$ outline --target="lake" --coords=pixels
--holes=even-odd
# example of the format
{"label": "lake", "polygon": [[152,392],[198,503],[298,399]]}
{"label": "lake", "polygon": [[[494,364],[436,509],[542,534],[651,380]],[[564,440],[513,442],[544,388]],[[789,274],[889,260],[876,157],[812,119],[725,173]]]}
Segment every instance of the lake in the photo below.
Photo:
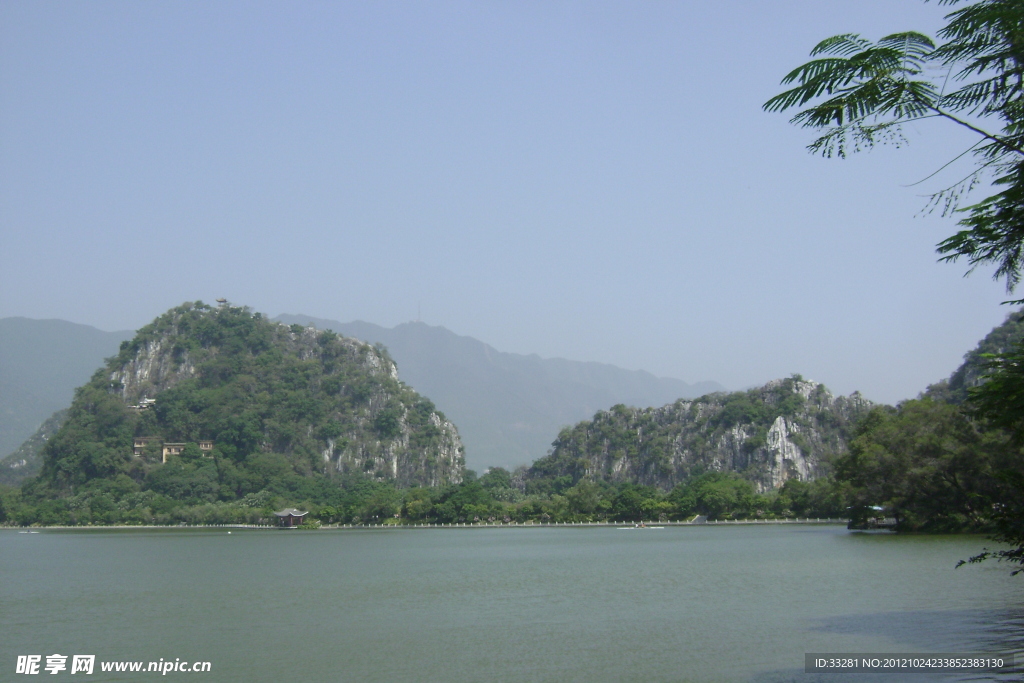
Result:
{"label": "lake", "polygon": [[[613,528],[505,528],[312,531],[196,529],[39,531],[0,530],[0,680],[34,680],[14,674],[17,655],[83,654],[96,654],[96,662],[121,660],[210,661],[211,673],[168,673],[166,680],[301,682],[308,681],[671,681],[760,683],[905,680],[908,675],[803,674],[804,653],[899,653],[1024,651],[1024,576],[1010,577],[1010,567],[991,562],[954,569],[955,562],[979,551],[985,539],[967,536],[912,536],[850,532],[838,525],[735,525],[623,531]],[[103,673],[97,669],[86,681],[147,680],[158,674]],[[913,674],[909,680],[993,680],[994,675]],[[44,680],[78,680],[69,670]]]}

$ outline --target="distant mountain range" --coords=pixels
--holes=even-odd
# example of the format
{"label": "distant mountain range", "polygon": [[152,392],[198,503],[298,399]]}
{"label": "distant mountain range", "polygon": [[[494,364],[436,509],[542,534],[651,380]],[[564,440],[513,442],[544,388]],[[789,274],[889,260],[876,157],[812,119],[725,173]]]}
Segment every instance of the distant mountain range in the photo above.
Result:
{"label": "distant mountain range", "polygon": [[545,455],[563,427],[574,424],[618,403],[641,408],[666,405],[682,398],[694,398],[725,389],[718,383],[709,381],[690,384],[677,379],[659,378],[647,372],[626,370],[612,365],[501,352],[474,338],[458,335],[445,328],[412,321],[389,329],[361,321],[347,323],[308,316],[283,314],[274,319],[282,323],[314,326],[373,343],[384,344],[396,362],[401,380],[429,398],[456,424],[465,446],[467,467],[480,470],[497,465],[507,468],[528,464]]}
{"label": "distant mountain range", "polygon": [[19,448],[53,413],[70,406],[74,389],[86,383],[94,372],[103,365],[104,359],[117,353],[120,343],[134,336],[134,331],[104,332],[93,327],[55,319],[37,320],[20,317],[0,318],[0,456],[4,456]]}

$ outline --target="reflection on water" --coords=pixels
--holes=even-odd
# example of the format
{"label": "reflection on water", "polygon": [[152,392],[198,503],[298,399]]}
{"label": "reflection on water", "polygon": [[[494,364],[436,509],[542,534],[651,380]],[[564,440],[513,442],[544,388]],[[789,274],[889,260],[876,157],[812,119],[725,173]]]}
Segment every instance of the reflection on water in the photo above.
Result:
{"label": "reflection on water", "polygon": [[[588,681],[671,681],[759,683],[894,680],[862,674],[815,678],[802,672],[805,652],[908,652],[1022,650],[1022,577],[1010,577],[1008,567],[993,564],[952,569],[958,560],[974,553],[983,541],[968,537],[905,537],[852,534],[839,527],[684,527],[626,534],[606,528],[243,532],[189,530],[57,532],[25,535],[0,530],[0,611],[4,624],[0,668],[12,671],[17,654],[82,653],[109,660],[199,659],[214,663],[208,681]],[[90,681],[129,680],[97,672]],[[912,681],[955,680],[914,674]]]}

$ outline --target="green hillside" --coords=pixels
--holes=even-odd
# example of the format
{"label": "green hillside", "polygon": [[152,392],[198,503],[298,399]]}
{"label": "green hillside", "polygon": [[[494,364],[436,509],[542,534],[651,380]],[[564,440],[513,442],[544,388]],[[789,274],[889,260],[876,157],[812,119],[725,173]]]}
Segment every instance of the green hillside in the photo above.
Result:
{"label": "green hillside", "polygon": [[730,472],[742,476],[762,492],[777,489],[790,480],[809,482],[826,473],[829,459],[845,450],[851,427],[872,405],[858,394],[847,397],[834,397],[823,385],[795,376],[744,392],[711,394],[692,400],[681,400],[660,408],[640,409],[617,405],[560,433],[549,455],[535,462],[527,475],[538,487],[543,481],[575,483],[581,480],[633,483],[668,490],[696,475],[711,472]]}
{"label": "green hillside", "polygon": [[[45,443],[40,477],[23,487],[23,496],[51,511],[56,521],[157,519],[175,507],[235,502],[276,496],[295,501],[330,499],[348,478],[406,486],[437,486],[460,482],[463,475],[462,447],[455,427],[425,399],[399,381],[394,363],[383,350],[330,332],[275,323],[243,307],[210,307],[199,302],[175,308],[140,330],[88,383],[78,389],[62,428]],[[182,452],[166,455],[162,446],[183,443]],[[201,449],[202,442],[212,442],[212,449]]]}
{"label": "green hillside", "polygon": [[[836,478],[848,486],[848,498],[855,513],[855,525],[865,525],[874,508],[881,507],[897,522],[898,529],[920,531],[998,530],[1001,540],[1017,545],[1024,536],[1021,527],[1024,484],[1024,451],[1021,436],[977,409],[977,391],[987,386],[993,355],[1020,353],[1019,346],[1024,339],[1024,311],[1015,311],[981,340],[949,378],[928,387],[917,399],[905,401],[894,407],[875,408],[859,422],[847,453],[835,461]],[[1013,419],[1020,411],[1010,410],[1008,417]]]}

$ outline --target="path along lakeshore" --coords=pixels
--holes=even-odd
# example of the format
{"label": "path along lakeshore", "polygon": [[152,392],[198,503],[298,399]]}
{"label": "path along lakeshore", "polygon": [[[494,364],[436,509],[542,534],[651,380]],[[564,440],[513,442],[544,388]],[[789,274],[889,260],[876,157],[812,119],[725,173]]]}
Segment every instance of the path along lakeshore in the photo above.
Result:
{"label": "path along lakeshore", "polygon": [[[635,528],[709,526],[749,526],[809,524],[814,525],[846,525],[850,520],[841,518],[786,518],[780,519],[660,521],[646,520],[639,522],[629,520],[601,522],[493,522],[421,523],[417,524],[401,523],[337,524],[319,526],[316,530],[406,529],[433,529],[564,528],[630,527]],[[12,525],[0,525],[0,528],[13,529],[24,531],[56,530],[178,529],[212,529],[216,528],[233,529],[275,530],[284,528],[268,524],[182,524],[169,525],[65,525],[21,527]],[[636,527],[642,523],[644,527]]]}

